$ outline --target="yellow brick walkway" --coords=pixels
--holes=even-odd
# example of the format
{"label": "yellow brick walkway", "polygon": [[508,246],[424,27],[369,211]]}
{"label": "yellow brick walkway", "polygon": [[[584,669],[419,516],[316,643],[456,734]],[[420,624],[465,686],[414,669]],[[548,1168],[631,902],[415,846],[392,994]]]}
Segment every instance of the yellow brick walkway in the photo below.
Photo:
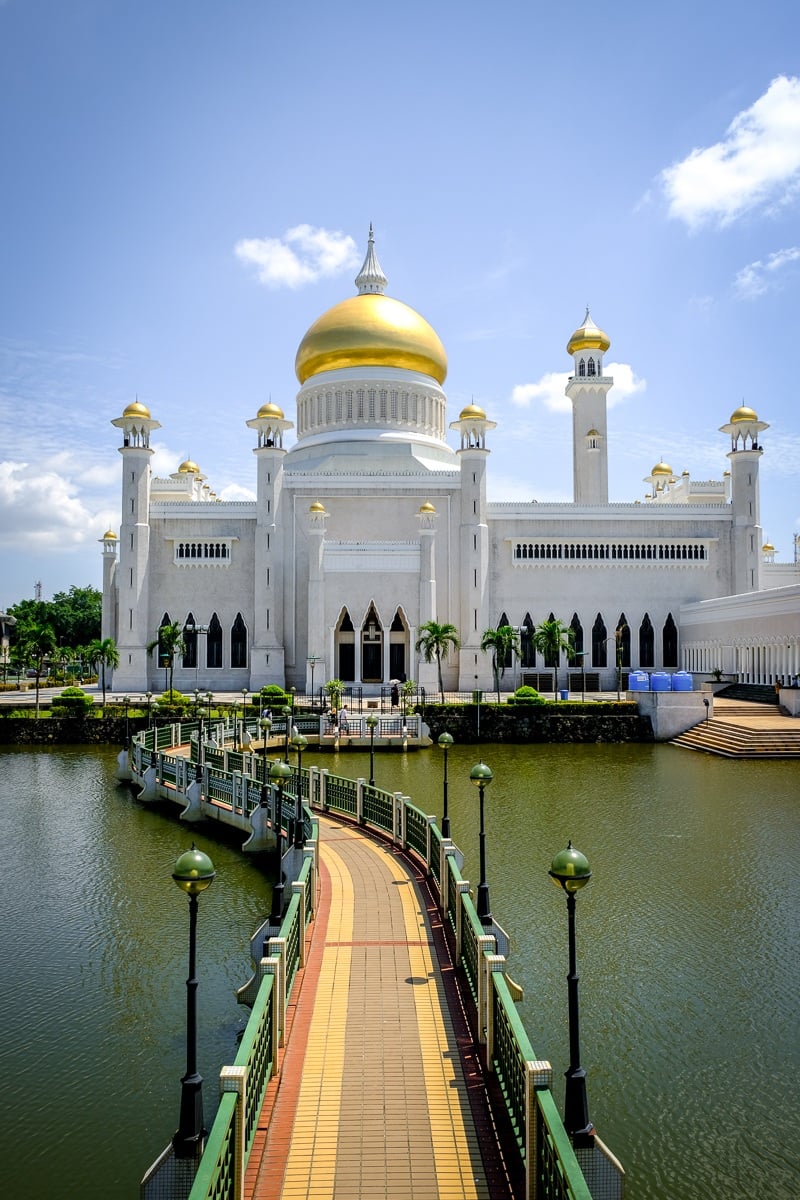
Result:
{"label": "yellow brick walkway", "polygon": [[[426,910],[426,898],[408,864],[389,844],[367,837],[355,828],[320,819],[322,901],[308,961],[260,1159],[248,1170],[248,1194],[259,1200],[439,1200],[509,1196],[506,1183],[488,1185],[477,1131],[469,1091],[483,1088],[480,1079],[467,1078],[447,1002],[445,983]],[[484,1144],[494,1180],[499,1152],[494,1144]]]}

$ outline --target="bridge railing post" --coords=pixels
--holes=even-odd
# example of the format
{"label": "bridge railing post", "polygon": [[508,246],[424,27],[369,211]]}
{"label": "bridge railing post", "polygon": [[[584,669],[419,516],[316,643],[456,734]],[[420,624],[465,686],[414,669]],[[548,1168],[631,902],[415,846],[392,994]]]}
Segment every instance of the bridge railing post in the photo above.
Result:
{"label": "bridge railing post", "polygon": [[306,955],[305,946],[306,914],[306,885],[301,881],[294,881],[291,886],[292,895],[298,895],[299,899],[299,936],[298,940],[299,958],[299,966],[304,968]]}
{"label": "bridge railing post", "polygon": [[393,793],[394,799],[392,813],[392,839],[395,844],[401,841],[402,829],[403,794],[400,791]]}
{"label": "bridge railing post", "polygon": [[485,962],[485,955],[496,951],[496,943],[494,937],[490,935],[479,935],[476,940],[477,946],[477,986],[478,994],[477,1001],[478,1039],[483,1045],[486,1041],[487,1023],[487,1011],[488,973]]}
{"label": "bridge railing post", "polygon": [[[274,1043],[276,1047],[284,1045],[285,1014],[287,1001],[286,988],[286,938],[270,937],[268,944],[268,951],[267,970],[276,976],[276,993],[275,1014],[276,1026]],[[274,962],[275,966],[270,970],[269,964]]]}
{"label": "bridge railing post", "polygon": [[439,879],[440,907],[443,917],[446,917],[448,904],[450,879],[449,874],[448,857],[455,855],[455,844],[448,839],[443,839],[440,843],[440,864]]}
{"label": "bridge railing post", "polygon": [[356,780],[356,816],[358,825],[362,827],[365,823],[364,816],[364,789],[366,781],[363,777]]}
{"label": "bridge railing post", "polygon": [[245,1120],[247,1093],[247,1069],[244,1065],[236,1066],[222,1066],[220,1073],[220,1093],[234,1092],[237,1096],[237,1107],[235,1125],[234,1168],[234,1192],[235,1200],[244,1200],[246,1140],[246,1124]]}
{"label": "bridge railing post", "polygon": [[525,1156],[526,1168],[525,1191],[525,1200],[538,1200],[539,1193],[538,1184],[543,1148],[541,1144],[542,1126],[537,1110],[536,1089],[551,1090],[553,1080],[552,1064],[545,1060],[527,1060],[525,1064]]}
{"label": "bridge railing post", "polygon": [[495,1032],[495,1015],[494,992],[492,977],[493,972],[503,973],[505,969],[506,959],[503,955],[489,953],[484,956],[486,987],[486,1068],[489,1073],[494,1070],[493,1065]]}
{"label": "bridge railing post", "polygon": [[329,774],[329,768],[322,768],[320,771],[320,806],[323,812],[327,810],[327,781]]}
{"label": "bridge railing post", "polygon": [[456,965],[460,966],[462,961],[463,949],[463,901],[462,897],[469,894],[470,888],[469,880],[461,880],[456,883],[457,902],[456,905],[456,912],[455,959]]}
{"label": "bridge railing post", "polygon": [[432,849],[432,828],[437,819],[436,815],[426,815],[426,875],[430,877],[431,871]]}

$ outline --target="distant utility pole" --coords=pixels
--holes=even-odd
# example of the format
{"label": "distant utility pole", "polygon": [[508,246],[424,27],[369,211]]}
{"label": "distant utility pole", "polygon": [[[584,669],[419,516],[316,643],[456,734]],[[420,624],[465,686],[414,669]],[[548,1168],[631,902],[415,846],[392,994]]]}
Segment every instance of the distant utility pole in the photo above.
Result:
{"label": "distant utility pole", "polygon": [[41,581],[36,581],[34,585],[34,598],[37,602],[42,600],[42,585]]}

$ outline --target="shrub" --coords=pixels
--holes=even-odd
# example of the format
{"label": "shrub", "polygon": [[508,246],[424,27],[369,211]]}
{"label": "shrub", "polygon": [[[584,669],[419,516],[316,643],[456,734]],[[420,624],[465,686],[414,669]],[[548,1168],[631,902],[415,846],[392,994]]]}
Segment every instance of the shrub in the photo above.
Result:
{"label": "shrub", "polygon": [[262,688],[259,693],[262,708],[267,708],[274,709],[291,704],[291,699],[284,689],[275,684],[270,684]]}
{"label": "shrub", "polygon": [[79,687],[67,687],[52,701],[51,712],[53,716],[73,717],[77,718],[85,715],[94,708],[93,699]]}
{"label": "shrub", "polygon": [[541,705],[547,703],[535,688],[523,684],[511,697],[509,697],[507,703],[511,705]]}

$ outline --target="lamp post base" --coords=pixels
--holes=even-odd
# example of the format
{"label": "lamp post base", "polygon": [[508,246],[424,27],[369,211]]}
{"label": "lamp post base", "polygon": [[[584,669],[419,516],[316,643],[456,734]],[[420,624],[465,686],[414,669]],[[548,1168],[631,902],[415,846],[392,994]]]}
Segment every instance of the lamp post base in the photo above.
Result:
{"label": "lamp post base", "polygon": [[203,1151],[208,1132],[204,1127],[202,1089],[202,1077],[198,1074],[183,1076],[179,1128],[171,1141],[177,1158],[199,1158]]}

